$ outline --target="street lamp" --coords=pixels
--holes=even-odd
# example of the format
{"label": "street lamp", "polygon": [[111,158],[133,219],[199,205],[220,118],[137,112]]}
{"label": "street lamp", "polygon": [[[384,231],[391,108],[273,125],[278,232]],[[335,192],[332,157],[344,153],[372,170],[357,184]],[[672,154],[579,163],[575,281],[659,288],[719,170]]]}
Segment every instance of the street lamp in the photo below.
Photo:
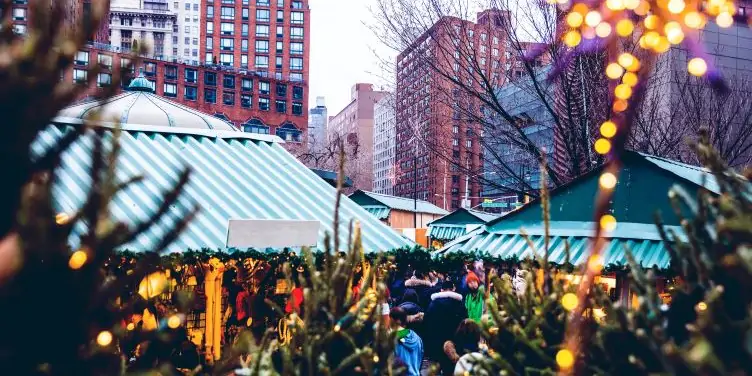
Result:
{"label": "street lamp", "polygon": [[470,207],[469,200],[470,196],[469,185],[470,179],[478,176],[489,175],[493,175],[497,174],[496,170],[491,172],[484,172],[477,174],[472,175],[467,175],[466,178],[465,196],[464,197],[462,206],[466,208]]}

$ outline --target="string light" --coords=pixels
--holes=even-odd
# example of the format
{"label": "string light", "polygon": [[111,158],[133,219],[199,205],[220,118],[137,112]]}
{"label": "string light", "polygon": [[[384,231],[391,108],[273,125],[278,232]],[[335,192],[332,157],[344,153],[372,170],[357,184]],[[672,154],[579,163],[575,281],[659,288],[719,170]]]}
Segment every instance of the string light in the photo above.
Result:
{"label": "string light", "polygon": [[614,91],[614,95],[619,99],[626,100],[630,98],[632,94],[632,88],[628,85],[624,84],[620,84],[618,85],[617,85]]}
{"label": "string light", "polygon": [[605,189],[612,189],[616,186],[617,180],[616,176],[613,173],[609,172],[605,172],[600,176],[599,181],[600,186]]}
{"label": "string light", "polygon": [[622,10],[625,8],[625,4],[624,0],[607,0],[606,3],[607,8],[613,11],[617,11]]}
{"label": "string light", "polygon": [[584,18],[581,13],[575,12],[571,12],[566,16],[567,23],[570,27],[575,28],[581,26],[584,20]]}
{"label": "string light", "polygon": [[131,322],[127,324],[126,329],[129,331],[133,331],[135,328],[135,324]]}
{"label": "string light", "polygon": [[727,12],[723,12],[717,15],[716,18],[716,22],[719,27],[723,28],[727,28],[732,26],[733,24],[733,18],[731,14]]}
{"label": "string light", "polygon": [[638,16],[643,16],[647,15],[650,10],[650,5],[651,4],[646,1],[641,1],[638,6],[634,10],[635,14],[640,15]]}
{"label": "string light", "polygon": [[658,17],[655,15],[650,15],[646,17],[645,17],[644,21],[643,21],[646,28],[651,29],[656,29],[658,25]]}
{"label": "string light", "polygon": [[688,27],[694,29],[700,29],[704,27],[706,22],[705,16],[698,12],[694,11],[687,13],[684,17],[684,24]]}
{"label": "string light", "polygon": [[177,315],[173,315],[168,319],[167,324],[169,328],[174,329],[178,328],[181,324],[181,318]]}
{"label": "string light", "polygon": [[574,358],[573,354],[570,350],[566,349],[562,349],[557,352],[556,357],[556,361],[558,366],[563,369],[567,369],[571,368],[574,364]]}
{"label": "string light", "polygon": [[703,76],[707,71],[707,64],[704,59],[697,57],[691,59],[688,63],[688,72],[693,75],[698,76]]}
{"label": "string light", "polygon": [[155,272],[146,277],[140,282],[138,290],[138,294],[142,296],[144,299],[148,299],[153,298],[161,294],[164,290],[167,284],[167,278],[164,273],[160,272]]}
{"label": "string light", "polygon": [[614,216],[610,214],[605,214],[607,215],[603,215],[600,219],[600,225],[601,229],[607,232],[611,232],[615,229],[617,225],[617,221],[615,217]]}
{"label": "string light", "polygon": [[634,72],[638,70],[640,66],[639,60],[631,54],[625,52],[620,55],[617,60],[621,66],[630,71]]}
{"label": "string light", "polygon": [[66,213],[59,213],[55,215],[55,220],[58,225],[62,225],[66,224],[70,220],[70,216]]}
{"label": "string light", "polygon": [[104,330],[106,331],[101,331],[97,336],[96,340],[97,344],[103,347],[109,346],[112,342],[113,338],[113,336],[111,332]]}
{"label": "string light", "polygon": [[572,7],[572,11],[584,15],[589,11],[588,6],[583,3],[577,3]]}
{"label": "string light", "polygon": [[379,362],[379,358],[378,355],[374,355],[373,358],[373,362],[377,363]]}
{"label": "string light", "polygon": [[682,42],[684,38],[684,34],[679,23],[675,21],[671,21],[664,26],[664,31],[666,35],[667,40],[672,44],[678,44]]}
{"label": "string light", "polygon": [[651,48],[655,49],[659,42],[660,36],[657,32],[653,31],[649,31],[643,35],[644,41],[645,46],[647,46],[647,48]]}
{"label": "string light", "polygon": [[612,29],[610,24],[606,22],[601,22],[595,29],[595,31],[596,35],[602,38],[606,38],[607,37],[611,34]]}
{"label": "string light", "polygon": [[592,271],[597,273],[598,271],[599,273],[602,268],[603,264],[603,257],[599,255],[591,255],[588,261],[588,268]]}
{"label": "string light", "polygon": [[670,45],[671,45],[667,38],[663,36],[658,37],[658,42],[654,49],[657,53],[664,53],[670,49]]}
{"label": "string light", "polygon": [[683,0],[670,0],[668,3],[667,8],[671,13],[675,14],[679,14],[684,10],[686,5]]}
{"label": "string light", "polygon": [[604,138],[599,138],[594,144],[594,148],[596,152],[597,153],[603,155],[607,154],[611,149],[611,142],[608,140]]}
{"label": "string light", "polygon": [[581,40],[581,36],[579,32],[575,30],[569,30],[564,36],[564,42],[567,46],[571,47],[575,47],[579,44]]}
{"label": "string light", "polygon": [[577,296],[573,293],[567,293],[562,296],[561,301],[562,307],[567,310],[570,311],[574,310],[578,305],[578,300]]}
{"label": "string light", "polygon": [[633,10],[638,8],[640,4],[640,0],[624,0],[624,5],[626,9],[628,9]]}
{"label": "string light", "polygon": [[631,20],[627,19],[621,19],[616,25],[616,31],[619,36],[626,37],[632,34],[632,33],[634,29],[634,24]]}
{"label": "string light", "polygon": [[595,27],[602,21],[602,17],[599,11],[594,10],[589,12],[588,12],[586,16],[585,17],[585,22],[588,26]]}
{"label": "string light", "polygon": [[606,68],[606,75],[611,79],[617,79],[621,77],[621,76],[624,72],[624,70],[619,64],[615,63],[610,63]]}
{"label": "string light", "polygon": [[636,74],[632,72],[626,72],[622,78],[622,82],[627,85],[631,87],[637,86],[636,85],[638,81],[638,78]]}
{"label": "string light", "polygon": [[699,311],[705,311],[707,309],[707,305],[706,303],[701,301],[697,304],[696,309]]}
{"label": "string light", "polygon": [[76,270],[80,269],[86,262],[88,258],[87,253],[83,250],[76,250],[71,256],[68,264],[71,269]]}
{"label": "string light", "polygon": [[600,131],[602,136],[607,138],[611,138],[612,137],[616,134],[617,128],[615,123],[609,120],[610,121],[605,121],[600,127]]}
{"label": "string light", "polygon": [[628,107],[628,103],[627,101],[618,99],[619,100],[614,101],[613,107],[612,107],[615,112],[621,112],[625,111]]}

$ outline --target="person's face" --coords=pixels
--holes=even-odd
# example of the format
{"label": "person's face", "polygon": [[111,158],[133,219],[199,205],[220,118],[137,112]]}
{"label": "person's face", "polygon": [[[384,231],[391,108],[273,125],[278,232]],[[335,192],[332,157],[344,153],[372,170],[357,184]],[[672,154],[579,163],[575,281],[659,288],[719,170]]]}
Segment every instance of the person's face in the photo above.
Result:
{"label": "person's face", "polygon": [[468,283],[468,288],[474,291],[478,289],[478,282],[477,282],[473,280]]}

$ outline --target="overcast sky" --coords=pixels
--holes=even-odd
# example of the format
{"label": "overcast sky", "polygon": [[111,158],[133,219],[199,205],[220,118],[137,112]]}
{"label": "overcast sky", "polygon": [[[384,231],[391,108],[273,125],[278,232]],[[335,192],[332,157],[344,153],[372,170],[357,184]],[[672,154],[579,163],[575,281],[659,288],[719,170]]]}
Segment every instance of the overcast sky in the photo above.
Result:
{"label": "overcast sky", "polygon": [[387,48],[380,44],[377,39],[364,23],[369,23],[372,16],[368,7],[374,0],[310,0],[311,18],[311,40],[309,90],[310,106],[314,107],[317,96],[325,96],[329,115],[334,115],[350,102],[350,89],[357,82],[374,83],[377,88],[383,84],[383,75],[379,59],[372,50],[377,49],[382,57],[393,56]]}

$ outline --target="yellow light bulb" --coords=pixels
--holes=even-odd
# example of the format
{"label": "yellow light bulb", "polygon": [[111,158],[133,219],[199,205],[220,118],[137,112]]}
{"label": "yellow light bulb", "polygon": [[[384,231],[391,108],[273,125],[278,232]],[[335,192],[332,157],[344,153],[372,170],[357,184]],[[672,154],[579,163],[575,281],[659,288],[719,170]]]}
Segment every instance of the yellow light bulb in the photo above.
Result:
{"label": "yellow light bulb", "polygon": [[611,149],[611,142],[608,140],[604,138],[599,138],[594,144],[594,148],[596,152],[597,153],[603,155],[607,154]]}
{"label": "yellow light bulb", "polygon": [[621,112],[625,111],[628,107],[628,102],[624,100],[618,100],[614,101],[613,107],[613,111],[618,113]]}
{"label": "yellow light bulb", "polygon": [[616,31],[619,36],[626,37],[632,34],[632,33],[634,29],[634,25],[632,21],[628,19],[621,19],[616,25]]}
{"label": "yellow light bulb", "polygon": [[378,363],[379,361],[379,357],[376,355],[374,355],[373,358],[373,362]]}
{"label": "yellow light bulb", "polygon": [[602,229],[607,232],[611,232],[612,231],[616,228],[617,224],[616,218],[612,215],[608,214],[604,215],[600,218],[600,223],[601,229]]}
{"label": "yellow light bulb", "polygon": [[167,322],[168,327],[172,329],[174,329],[178,328],[181,324],[181,318],[177,315],[174,315],[170,316]]}
{"label": "yellow light bulb", "polygon": [[679,14],[684,10],[686,5],[683,0],[670,0],[668,3],[667,8],[669,12],[675,14]]}
{"label": "yellow light bulb", "polygon": [[700,301],[696,306],[697,310],[699,311],[703,311],[707,310],[707,303]]}
{"label": "yellow light bulb", "polygon": [[632,10],[637,9],[640,4],[640,0],[624,0],[624,4],[625,8]]}
{"label": "yellow light bulb", "polygon": [[159,295],[163,292],[166,287],[167,283],[167,278],[164,273],[160,272],[155,272],[146,277],[140,282],[138,290],[138,294],[142,296],[144,299],[148,299],[153,298]]}
{"label": "yellow light bulb", "polygon": [[606,2],[606,6],[611,10],[616,11],[621,10],[625,8],[625,4],[624,0],[607,0]]}
{"label": "yellow light bulb", "polygon": [[620,78],[624,71],[624,70],[619,64],[615,63],[610,63],[606,68],[606,75],[611,79],[616,79]]}
{"label": "yellow light bulb", "polygon": [[684,17],[684,22],[687,27],[694,29],[700,29],[705,26],[706,20],[704,15],[695,11],[687,13]]}
{"label": "yellow light bulb", "polygon": [[627,85],[631,87],[635,87],[638,82],[638,78],[636,74],[632,72],[627,72],[622,78],[622,82]]}
{"label": "yellow light bulb", "polygon": [[666,35],[667,40],[672,44],[678,44],[682,42],[684,38],[684,34],[679,23],[675,21],[673,21],[666,24],[664,28],[664,31]]}
{"label": "yellow light bulb", "polygon": [[567,46],[572,47],[576,47],[581,41],[581,36],[579,32],[575,30],[569,30],[564,36],[564,42]]}
{"label": "yellow light bulb", "polygon": [[615,88],[614,93],[615,97],[619,99],[625,100],[630,98],[632,94],[632,88],[628,85],[624,84],[620,84]]}
{"label": "yellow light bulb", "polygon": [[585,17],[585,22],[588,26],[595,27],[601,22],[602,18],[602,17],[599,11],[594,10],[589,12],[588,12],[586,16]]}
{"label": "yellow light bulb", "polygon": [[613,137],[616,133],[617,131],[617,127],[615,123],[609,120],[610,121],[605,121],[600,127],[600,132],[603,137],[609,138]]}
{"label": "yellow light bulb", "polygon": [[725,12],[721,12],[716,18],[716,22],[719,27],[723,28],[727,28],[732,26],[733,24],[733,18],[730,13]]}
{"label": "yellow light bulb", "polygon": [[566,349],[562,349],[557,352],[556,357],[556,361],[558,366],[562,369],[570,369],[574,365],[575,359],[573,354],[570,350]]}
{"label": "yellow light bulb", "polygon": [[55,220],[58,225],[62,225],[66,224],[70,220],[70,216],[66,213],[59,213],[55,216]]}
{"label": "yellow light bulb", "polygon": [[561,301],[562,307],[567,310],[570,311],[574,310],[578,305],[578,300],[577,296],[573,293],[567,293],[562,296]]}
{"label": "yellow light bulb", "polygon": [[643,21],[646,28],[649,29],[656,29],[658,26],[658,17],[655,15],[650,15],[646,17],[645,17],[644,21]]}
{"label": "yellow light bulb", "polygon": [[623,67],[626,69],[634,64],[634,63],[636,59],[632,54],[624,52],[617,59],[618,63]]}
{"label": "yellow light bulb", "polygon": [[589,258],[588,263],[588,268],[592,271],[598,273],[602,269],[603,263],[603,257],[599,255],[593,255]]}
{"label": "yellow light bulb", "polygon": [[639,46],[644,49],[648,49],[649,47],[647,46],[646,39],[644,35],[641,35],[638,41]]}
{"label": "yellow light bulb", "polygon": [[644,44],[649,48],[654,48],[658,45],[660,37],[660,36],[657,32],[653,31],[648,31],[650,32],[645,33],[643,37],[644,37]]}
{"label": "yellow light bulb", "polygon": [[671,44],[666,37],[662,36],[660,36],[657,44],[654,48],[654,51],[658,53],[664,53],[670,49]]}
{"label": "yellow light bulb", "polygon": [[599,38],[604,38],[608,37],[611,33],[612,28],[610,24],[606,22],[602,22],[595,28],[595,32],[597,36],[601,37]]}
{"label": "yellow light bulb", "polygon": [[704,59],[697,57],[691,59],[688,63],[688,72],[693,75],[698,76],[703,76],[707,71],[707,64]]}
{"label": "yellow light bulb", "polygon": [[650,4],[646,1],[641,1],[638,6],[638,7],[634,9],[635,14],[640,15],[638,16],[643,16],[647,15],[651,8]]}
{"label": "yellow light bulb", "polygon": [[616,186],[617,182],[617,178],[616,177],[613,173],[609,172],[605,172],[600,176],[599,181],[600,186],[605,189],[612,189]]}
{"label": "yellow light bulb", "polygon": [[81,268],[86,262],[88,258],[88,257],[87,253],[83,250],[78,250],[72,254],[69,260],[69,267],[72,269],[76,270]]}
{"label": "yellow light bulb", "polygon": [[577,28],[582,25],[584,18],[581,13],[574,12],[570,12],[567,16],[566,21],[567,19],[567,24],[572,28]]}
{"label": "yellow light bulb", "polygon": [[105,331],[100,332],[97,336],[96,340],[97,344],[103,347],[109,346],[112,342],[113,338],[113,336],[111,332],[105,330]]}
{"label": "yellow light bulb", "polygon": [[126,329],[129,331],[133,331],[135,328],[135,324],[131,322],[127,324]]}

